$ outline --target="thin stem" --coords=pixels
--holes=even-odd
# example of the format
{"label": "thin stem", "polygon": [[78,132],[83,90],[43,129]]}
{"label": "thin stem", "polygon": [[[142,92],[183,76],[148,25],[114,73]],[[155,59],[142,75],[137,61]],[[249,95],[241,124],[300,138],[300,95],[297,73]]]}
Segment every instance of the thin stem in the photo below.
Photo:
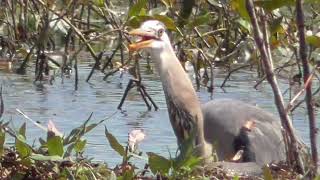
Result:
{"label": "thin stem", "polygon": [[300,47],[299,52],[301,60],[303,67],[303,72],[304,82],[306,85],[305,89],[306,93],[305,98],[309,119],[310,137],[311,146],[312,158],[312,160],[313,166],[311,174],[314,177],[316,173],[317,167],[318,158],[317,147],[317,132],[315,115],[312,94],[312,78],[308,84],[308,80],[310,75],[311,77],[307,56],[307,47],[305,38],[305,34],[303,4],[303,0],[298,0],[296,1],[296,5],[297,13],[296,18],[298,29],[299,43]]}

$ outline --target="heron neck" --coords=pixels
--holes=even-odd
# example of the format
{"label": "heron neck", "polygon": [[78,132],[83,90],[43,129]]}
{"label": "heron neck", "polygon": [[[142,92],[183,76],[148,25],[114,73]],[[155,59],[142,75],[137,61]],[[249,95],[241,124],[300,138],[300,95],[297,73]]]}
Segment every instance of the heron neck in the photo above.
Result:
{"label": "heron neck", "polygon": [[[172,125],[179,144],[181,144],[186,138],[190,136],[194,129],[196,130],[195,135],[195,144],[198,145],[204,144],[203,118],[199,100],[195,91],[192,83],[190,79],[177,58],[171,45],[165,45],[161,50],[157,52],[155,51],[151,53],[154,60],[157,68],[159,72],[163,87],[167,104],[170,120]],[[205,150],[200,149],[200,153]]]}

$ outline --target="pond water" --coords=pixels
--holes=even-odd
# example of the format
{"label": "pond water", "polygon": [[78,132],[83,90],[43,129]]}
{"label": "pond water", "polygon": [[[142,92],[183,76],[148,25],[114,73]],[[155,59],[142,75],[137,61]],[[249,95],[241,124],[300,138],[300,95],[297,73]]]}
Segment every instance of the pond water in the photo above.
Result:
{"label": "pond water", "polygon": [[[20,109],[31,118],[45,126],[49,120],[52,120],[60,131],[67,134],[74,128],[80,126],[89,116],[93,111],[93,117],[91,122],[96,122],[115,113],[111,118],[107,120],[104,124],[113,135],[124,145],[127,140],[127,134],[133,129],[143,129],[147,136],[140,146],[140,150],[144,152],[154,152],[169,157],[169,152],[174,155],[176,148],[176,140],[168,118],[166,106],[161,84],[157,74],[142,73],[143,78],[143,82],[146,86],[148,92],[160,108],[158,111],[148,111],[144,103],[139,94],[135,89],[131,90],[123,107],[125,113],[118,111],[117,107],[124,91],[119,85],[121,81],[125,87],[130,76],[126,74],[121,80],[118,73],[110,77],[107,82],[102,80],[104,75],[100,72],[96,72],[89,83],[84,82],[91,69],[88,62],[81,62],[79,69],[79,89],[74,92],[74,77],[68,78],[64,78],[63,84],[58,76],[52,86],[46,82],[42,85],[37,85],[33,83],[34,78],[33,74],[23,76],[11,73],[0,72],[0,82],[4,89],[3,93],[5,106],[4,120],[12,120],[11,126],[17,129],[25,120],[16,110],[16,108]],[[273,102],[273,95],[269,86],[266,82],[260,85],[258,90],[252,89],[258,79],[255,72],[247,70],[243,70],[233,74],[227,84],[228,86],[223,90],[217,87],[215,89],[214,98],[232,98],[242,100],[249,103],[257,105],[269,111],[277,113]],[[112,150],[107,141],[104,134],[104,126],[100,125],[85,136],[89,144],[86,149],[85,155],[94,158],[95,161],[104,161],[112,166],[121,162],[121,158]],[[294,114],[294,125],[306,143],[309,143],[308,136],[308,129],[307,116],[303,108],[298,108]],[[29,122],[27,122],[27,139],[31,143],[41,137],[45,137],[46,133]],[[217,69],[215,73],[216,75],[215,85],[219,86],[224,79],[226,73],[222,69]],[[210,100],[210,95],[205,89],[201,89],[198,95],[203,103]],[[286,80],[280,80],[281,90],[286,89],[288,85]],[[135,160],[135,162],[142,165],[143,160]]]}

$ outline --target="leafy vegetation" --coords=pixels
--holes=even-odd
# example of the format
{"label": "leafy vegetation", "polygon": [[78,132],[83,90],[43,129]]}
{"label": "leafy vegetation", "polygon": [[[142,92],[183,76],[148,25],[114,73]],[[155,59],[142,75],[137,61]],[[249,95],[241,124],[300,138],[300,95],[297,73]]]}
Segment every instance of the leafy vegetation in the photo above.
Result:
{"label": "leafy vegetation", "polygon": [[[103,123],[106,119],[99,122],[89,124],[90,118],[79,127],[74,129],[67,135],[59,136],[56,130],[52,131],[48,126],[47,136],[47,140],[39,139],[40,147],[36,147],[29,145],[24,137],[27,131],[25,122],[17,131],[9,127],[9,122],[0,122],[0,152],[2,152],[0,159],[0,175],[1,179],[93,179],[153,179],[156,177],[164,179],[207,179],[215,177],[219,178],[238,179],[242,179],[253,178],[246,176],[235,176],[227,173],[218,168],[207,170],[201,167],[201,159],[193,155],[192,145],[187,143],[183,145],[185,150],[180,152],[177,157],[171,157],[168,159],[152,152],[147,152],[147,160],[138,149],[129,150],[128,145],[124,146],[120,144],[116,138],[106,129],[104,134],[110,145],[123,159],[116,167],[112,168],[108,167],[107,164],[97,163],[82,156],[86,148],[86,141],[83,136],[98,125]],[[288,177],[293,178],[298,177],[296,173],[289,169],[281,169],[281,176],[278,172],[280,167],[276,166],[275,168],[265,168],[263,177],[268,180],[274,177]],[[145,169],[139,170],[134,164],[135,158],[146,159]],[[11,147],[5,146],[5,134],[15,139],[16,144]],[[289,168],[284,165],[281,168]]]}

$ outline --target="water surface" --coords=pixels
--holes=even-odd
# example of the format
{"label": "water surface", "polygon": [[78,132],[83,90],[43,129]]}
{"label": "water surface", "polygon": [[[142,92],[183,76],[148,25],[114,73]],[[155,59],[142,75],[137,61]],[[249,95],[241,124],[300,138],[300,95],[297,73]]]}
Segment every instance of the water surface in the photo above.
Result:
{"label": "water surface", "polygon": [[[169,152],[174,155],[176,148],[176,140],[168,118],[164,96],[161,84],[156,74],[142,73],[144,83],[148,92],[160,108],[158,111],[148,111],[138,92],[134,88],[129,94],[123,108],[126,112],[121,112],[116,110],[125,89],[119,86],[120,82],[125,86],[131,75],[125,75],[123,79],[119,79],[119,74],[110,77],[107,82],[102,80],[104,75],[99,72],[95,73],[89,83],[84,82],[91,69],[88,62],[82,62],[79,68],[79,89],[74,92],[74,77],[64,78],[63,84],[58,76],[52,86],[45,82],[41,85],[33,83],[34,78],[33,74],[23,76],[4,72],[0,72],[0,81],[4,89],[4,93],[5,111],[3,119],[7,120],[12,119],[12,126],[18,128],[26,120],[16,111],[16,107],[26,113],[29,117],[45,126],[49,120],[53,121],[61,132],[68,133],[74,128],[80,126],[89,116],[93,112],[92,122],[96,122],[116,112],[118,112],[104,123],[110,132],[124,145],[127,140],[127,134],[133,129],[143,129],[147,136],[140,146],[140,148],[143,152],[147,152],[151,151],[169,157]],[[214,98],[232,98],[242,100],[248,103],[255,104],[271,112],[277,113],[274,105],[272,92],[267,82],[260,85],[258,90],[252,89],[258,79],[255,73],[248,70],[243,70],[232,75],[225,89],[215,88]],[[97,161],[104,161],[111,165],[121,162],[121,158],[112,150],[107,141],[104,134],[104,126],[101,125],[89,133],[86,137],[89,144],[86,149],[85,155],[93,158]],[[308,136],[308,129],[307,116],[303,108],[296,110],[293,117],[295,126],[306,143],[309,143]],[[45,137],[46,133],[29,122],[27,122],[27,139],[31,143],[41,137]],[[226,74],[223,69],[217,69],[215,83],[218,87],[223,81]],[[210,100],[210,94],[203,88],[197,93],[203,103]],[[280,85],[282,89],[286,89],[288,85],[286,80],[280,80]],[[142,163],[139,159],[138,163]]]}

